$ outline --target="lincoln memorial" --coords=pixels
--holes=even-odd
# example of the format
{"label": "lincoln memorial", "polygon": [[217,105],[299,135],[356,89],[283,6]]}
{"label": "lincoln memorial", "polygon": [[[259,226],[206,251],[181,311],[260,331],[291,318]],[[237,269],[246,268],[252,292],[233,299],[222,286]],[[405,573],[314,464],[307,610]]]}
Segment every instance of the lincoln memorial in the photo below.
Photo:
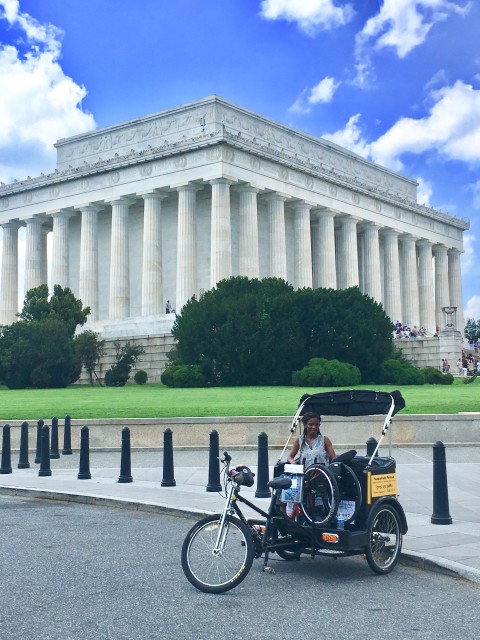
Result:
{"label": "lincoln memorial", "polygon": [[[186,301],[234,274],[253,278],[282,277],[297,287],[345,288],[355,286],[382,304],[391,320],[423,327],[431,334],[444,322],[442,307],[457,307],[456,327],[463,330],[460,258],[463,248],[462,234],[469,222],[417,203],[417,182],[375,164],[331,142],[291,129],[215,96],[57,142],[57,167],[54,172],[0,187],[0,223],[4,230],[0,288],[0,325],[14,322],[23,292],[48,281],[69,287],[92,311],[88,326],[106,336],[168,334],[174,315],[164,315],[167,299],[179,314]],[[19,227],[25,227],[25,268],[19,269]],[[47,236],[51,233],[51,251],[47,251]]]}

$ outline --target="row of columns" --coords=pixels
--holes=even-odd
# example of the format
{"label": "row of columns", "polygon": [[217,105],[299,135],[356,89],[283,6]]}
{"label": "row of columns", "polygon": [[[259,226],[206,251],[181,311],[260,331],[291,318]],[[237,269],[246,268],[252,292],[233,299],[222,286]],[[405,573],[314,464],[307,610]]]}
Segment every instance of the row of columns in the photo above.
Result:
{"label": "row of columns", "polygon": [[[306,287],[346,288],[356,286],[383,305],[390,318],[404,323],[423,325],[430,331],[441,318],[441,307],[448,306],[462,307],[460,252],[425,240],[327,209],[317,209],[309,203],[297,201],[292,203],[294,231],[294,285],[299,288]],[[144,316],[163,314],[162,255],[162,201],[168,194],[154,191],[140,194],[144,202],[144,213],[141,311]],[[176,288],[176,308],[180,309],[197,289],[196,195],[201,186],[187,184],[178,187],[178,214]],[[113,320],[128,317],[130,309],[129,276],[129,237],[128,210],[134,199],[120,198],[107,203],[112,206],[109,303],[109,318]],[[232,275],[231,208],[231,181],[220,178],[210,182],[212,191],[211,218],[211,286]],[[80,262],[78,294],[85,306],[91,306],[92,320],[98,320],[98,214],[102,207],[94,203],[77,207],[81,214]],[[239,192],[239,274],[252,278],[259,277],[259,241],[257,215],[259,189],[245,185],[234,188]],[[18,229],[21,222],[4,223],[3,257],[0,280],[0,324],[14,321],[17,308],[18,284]],[[262,196],[267,204],[269,275],[287,279],[287,249],[285,215],[286,196],[277,192]],[[47,282],[46,235],[42,217],[26,220],[25,290]],[[76,212],[56,211],[50,214],[53,222],[52,281],[64,287],[69,285],[69,220]],[[335,234],[335,218],[340,222]]]}

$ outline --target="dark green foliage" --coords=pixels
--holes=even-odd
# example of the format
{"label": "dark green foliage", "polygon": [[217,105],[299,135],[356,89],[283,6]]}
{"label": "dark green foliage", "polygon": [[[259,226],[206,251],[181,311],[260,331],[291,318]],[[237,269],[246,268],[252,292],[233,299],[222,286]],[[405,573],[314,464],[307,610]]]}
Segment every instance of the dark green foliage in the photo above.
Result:
{"label": "dark green foliage", "polygon": [[131,370],[135,365],[139,357],[145,353],[143,347],[134,345],[129,342],[122,346],[117,340],[114,344],[116,351],[114,364],[106,371],[104,381],[106,386],[115,386],[117,387],[124,386],[127,382],[129,378]]}
{"label": "dark green foliage", "polygon": [[48,317],[41,320],[21,321],[2,328],[0,338],[0,375],[6,386],[12,389],[31,388],[62,388],[76,381],[80,375],[81,364],[75,353],[73,342],[68,329],[64,322],[56,318]]}
{"label": "dark green foliage", "polygon": [[134,374],[134,379],[135,383],[141,385],[146,383],[148,379],[148,377],[147,373],[143,370],[139,370]]}
{"label": "dark green foliage", "polygon": [[21,319],[12,325],[3,327],[0,333],[0,376],[8,387],[14,388],[37,387],[35,388],[64,387],[78,380],[81,369],[81,360],[74,346],[74,333],[78,324],[84,324],[90,312],[89,308],[83,309],[81,301],[75,298],[70,289],[54,285],[54,295],[48,301],[48,286],[43,285],[27,291],[23,311],[17,316]]}
{"label": "dark green foliage", "polygon": [[469,339],[471,339],[474,341],[478,341],[480,338],[480,320],[476,320],[472,318],[467,320],[464,331],[465,336]]}
{"label": "dark green foliage", "polygon": [[198,300],[191,300],[184,306],[173,327],[173,334],[177,342],[172,364],[199,364],[208,382],[215,385],[270,385],[291,384],[292,371],[300,370],[314,355],[358,366],[363,382],[370,382],[377,377],[381,362],[392,355],[392,325],[381,306],[355,288],[345,290],[305,289],[297,291],[281,279],[250,280],[244,277],[235,277],[221,282]]}
{"label": "dark green foliage", "polygon": [[321,358],[314,358],[309,361],[309,366],[299,371],[292,372],[292,384],[295,386],[319,386],[326,387],[333,386],[338,387],[355,386],[361,383],[361,375],[360,370],[356,366],[341,362],[337,360],[328,360]]}
{"label": "dark green foliage", "polygon": [[[478,376],[478,372],[476,372],[473,374],[474,375],[463,379],[463,383],[465,384],[469,384],[473,382]],[[450,373],[449,375],[451,375]],[[453,379],[453,376],[452,377]]]}
{"label": "dark green foliage", "polygon": [[74,344],[77,355],[88,374],[89,374],[90,384],[93,385],[93,375],[99,380],[95,370],[100,360],[105,354],[105,341],[100,339],[97,333],[89,330],[85,330],[74,338]]}
{"label": "dark green foliage", "polygon": [[448,373],[444,374],[438,369],[434,367],[429,367],[422,369],[425,377],[425,382],[428,384],[437,384],[446,385],[453,384],[454,379],[452,374]]}
{"label": "dark green foliage", "polygon": [[382,363],[380,370],[380,378],[379,382],[387,384],[404,385],[421,385],[425,384],[425,376],[423,372],[410,364],[393,359],[389,359]]}
{"label": "dark green foliage", "polygon": [[22,312],[18,315],[21,320],[29,321],[34,320],[40,321],[46,318],[53,317],[61,320],[65,323],[70,334],[73,337],[77,326],[85,323],[90,312],[90,307],[83,308],[81,300],[77,299],[69,288],[63,288],[59,285],[54,285],[54,293],[48,301],[48,289],[47,285],[41,285],[27,291]]}
{"label": "dark green foliage", "polygon": [[163,384],[170,387],[181,388],[203,387],[206,386],[206,380],[199,365],[173,365],[164,370],[161,376],[161,380]]}

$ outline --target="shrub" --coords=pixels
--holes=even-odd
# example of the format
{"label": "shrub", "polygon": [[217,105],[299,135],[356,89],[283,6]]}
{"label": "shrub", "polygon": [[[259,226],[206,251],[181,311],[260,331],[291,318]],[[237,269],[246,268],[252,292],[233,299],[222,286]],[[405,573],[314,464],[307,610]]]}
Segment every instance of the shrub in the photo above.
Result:
{"label": "shrub", "polygon": [[147,373],[143,370],[139,370],[134,374],[134,379],[135,383],[140,385],[146,383],[148,379],[148,377]]}
{"label": "shrub", "polygon": [[188,365],[180,364],[167,367],[161,375],[161,380],[164,385],[177,388],[183,388],[202,387],[206,386],[206,379],[203,374],[201,366],[197,365]]}
{"label": "shrub", "polygon": [[[476,371],[471,377],[464,378],[463,381],[464,384],[468,384],[471,383],[477,378],[478,374]],[[452,377],[452,382],[453,380],[453,375]],[[450,375],[452,374],[448,374],[446,375]]]}
{"label": "shrub", "polygon": [[161,381],[165,386],[172,387],[174,386],[174,374],[177,369],[183,365],[171,365],[164,370],[161,375]]}
{"label": "shrub", "polygon": [[292,384],[295,386],[332,386],[338,387],[349,386],[355,386],[361,383],[361,375],[360,371],[356,366],[333,359],[329,360],[322,358],[313,358],[309,361],[309,365],[303,369],[292,373]]}
{"label": "shrub", "polygon": [[116,350],[115,361],[109,370],[105,373],[105,386],[124,386],[128,380],[131,370],[135,365],[138,358],[145,353],[143,347],[132,345],[128,342],[122,346],[118,340],[114,344]]}
{"label": "shrub", "polygon": [[425,376],[423,372],[412,365],[395,359],[391,359],[383,362],[380,368],[380,381],[387,384],[406,385],[421,385],[425,384]]}
{"label": "shrub", "polygon": [[423,369],[423,371],[425,378],[425,382],[428,384],[439,384],[444,385],[453,384],[454,379],[451,373],[444,374],[440,371],[434,367],[428,367]]}

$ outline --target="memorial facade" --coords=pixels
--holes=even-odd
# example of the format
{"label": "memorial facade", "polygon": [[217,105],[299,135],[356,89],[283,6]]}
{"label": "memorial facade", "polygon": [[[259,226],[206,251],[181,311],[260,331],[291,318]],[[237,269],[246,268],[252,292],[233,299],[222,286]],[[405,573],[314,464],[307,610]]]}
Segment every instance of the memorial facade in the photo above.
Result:
{"label": "memorial facade", "polygon": [[[382,304],[392,321],[424,328],[432,335],[442,322],[442,307],[457,307],[457,327],[463,330],[460,258],[467,221],[418,204],[415,181],[370,162],[330,142],[291,129],[215,96],[114,126],[58,141],[55,172],[0,187],[0,223],[3,228],[3,249],[0,282],[0,325],[14,322],[22,292],[46,282],[68,286],[93,311],[87,325],[106,336],[167,334],[172,318],[164,314],[167,299],[178,312],[192,295],[198,296],[224,278],[239,274],[252,278],[281,277],[298,287],[344,288],[355,286]],[[26,226],[24,281],[19,282],[18,230]],[[47,235],[52,233],[52,251],[47,253]]]}

